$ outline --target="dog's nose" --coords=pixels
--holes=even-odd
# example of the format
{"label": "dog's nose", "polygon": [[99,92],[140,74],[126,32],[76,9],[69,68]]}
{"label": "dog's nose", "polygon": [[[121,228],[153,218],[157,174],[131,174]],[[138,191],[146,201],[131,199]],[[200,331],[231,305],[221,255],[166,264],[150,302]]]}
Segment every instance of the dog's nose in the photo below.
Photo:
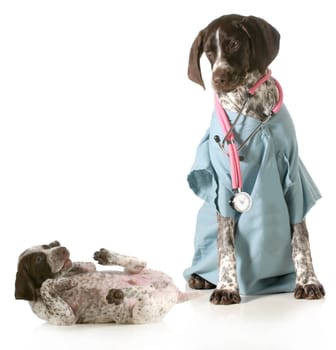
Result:
{"label": "dog's nose", "polygon": [[68,252],[66,248],[65,247],[61,247],[60,250],[60,254],[62,255],[66,255]]}
{"label": "dog's nose", "polygon": [[70,254],[67,248],[66,248],[62,246],[63,247],[58,247],[56,253],[59,258],[68,258]]}
{"label": "dog's nose", "polygon": [[217,91],[221,91],[228,92],[233,90],[237,85],[235,82],[234,77],[231,71],[228,70],[218,69],[213,72],[212,79],[212,84],[215,90]]}
{"label": "dog's nose", "polygon": [[212,79],[213,87],[217,90],[221,90],[225,88],[228,84],[230,80],[230,75],[228,71],[221,69],[216,69],[213,73]]}
{"label": "dog's nose", "polygon": [[213,80],[216,85],[219,85],[225,83],[225,81],[224,76],[215,76]]}
{"label": "dog's nose", "polygon": [[217,86],[219,86],[225,83],[225,79],[223,75],[218,76],[220,75],[216,76],[214,76],[213,81],[213,83]]}

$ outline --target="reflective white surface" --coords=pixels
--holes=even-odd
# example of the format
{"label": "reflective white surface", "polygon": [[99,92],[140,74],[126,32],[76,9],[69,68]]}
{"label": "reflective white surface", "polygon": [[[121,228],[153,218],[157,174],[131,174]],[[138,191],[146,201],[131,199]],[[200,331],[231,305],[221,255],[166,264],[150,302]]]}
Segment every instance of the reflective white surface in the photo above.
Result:
{"label": "reflective white surface", "polygon": [[202,296],[198,299],[175,306],[161,323],[142,325],[80,325],[65,327],[53,326],[40,321],[32,314],[21,305],[12,310],[23,316],[17,320],[11,319],[12,332],[16,329],[21,329],[18,335],[5,335],[10,341],[10,345],[32,349],[48,344],[48,349],[90,349],[98,347],[103,347],[107,349],[138,349],[142,350],[169,349],[200,349],[218,350],[222,349],[241,350],[247,349],[258,350],[298,349],[296,348],[334,350],[336,344],[334,318],[336,307],[335,289],[329,291],[329,297],[319,301],[296,301],[291,294],[253,297],[243,297],[241,305],[225,306],[214,306],[208,302],[208,295]]}

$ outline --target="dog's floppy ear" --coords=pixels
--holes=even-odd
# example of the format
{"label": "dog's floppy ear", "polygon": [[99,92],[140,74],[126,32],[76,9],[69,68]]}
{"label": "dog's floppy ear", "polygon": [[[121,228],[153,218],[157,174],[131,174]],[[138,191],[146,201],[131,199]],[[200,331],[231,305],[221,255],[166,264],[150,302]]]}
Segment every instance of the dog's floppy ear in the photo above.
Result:
{"label": "dog's floppy ear", "polygon": [[59,241],[55,240],[56,241],[52,241],[51,243],[43,245],[42,247],[45,249],[49,249],[60,246],[61,245]]}
{"label": "dog's floppy ear", "polygon": [[205,89],[205,86],[202,77],[200,63],[200,59],[202,55],[204,50],[203,45],[204,34],[204,30],[202,30],[195,39],[190,50],[189,58],[188,71],[188,75],[189,79],[196,83],[200,85]]}
{"label": "dog's floppy ear", "polygon": [[240,25],[249,37],[251,42],[252,50],[252,54],[251,69],[257,69],[263,74],[269,65],[274,59],[277,55],[279,50],[280,44],[280,34],[274,27],[264,20],[260,18],[252,16],[248,16],[243,19]]}
{"label": "dog's floppy ear", "polygon": [[33,281],[24,265],[22,261],[21,261],[18,267],[18,270],[16,275],[15,286],[15,299],[21,299],[31,301],[36,300],[37,296],[36,295],[36,289]]}

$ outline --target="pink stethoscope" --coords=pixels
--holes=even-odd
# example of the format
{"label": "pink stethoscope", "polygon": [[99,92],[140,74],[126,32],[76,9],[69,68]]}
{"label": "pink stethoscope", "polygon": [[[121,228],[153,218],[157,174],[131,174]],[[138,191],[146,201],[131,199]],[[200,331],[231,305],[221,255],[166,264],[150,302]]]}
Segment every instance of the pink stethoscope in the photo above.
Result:
{"label": "pink stethoscope", "polygon": [[[230,169],[232,185],[232,190],[234,194],[230,202],[231,206],[237,211],[241,213],[248,211],[252,205],[252,197],[246,192],[242,192],[242,177],[239,156],[239,152],[275,114],[278,113],[282,105],[283,99],[283,91],[278,81],[273,78],[279,93],[279,99],[277,103],[267,116],[265,120],[260,123],[242,143],[239,148],[237,148],[234,137],[233,130],[244,108],[251,97],[253,97],[257,89],[271,77],[272,72],[269,69],[264,76],[252,87],[248,91],[247,97],[242,106],[237,116],[231,125],[226,112],[221,105],[216,93],[215,96],[215,106],[221,127],[225,136],[222,142],[217,134],[214,138],[224,153],[229,156],[230,164]],[[224,147],[226,141],[228,148],[228,152],[225,152]]]}

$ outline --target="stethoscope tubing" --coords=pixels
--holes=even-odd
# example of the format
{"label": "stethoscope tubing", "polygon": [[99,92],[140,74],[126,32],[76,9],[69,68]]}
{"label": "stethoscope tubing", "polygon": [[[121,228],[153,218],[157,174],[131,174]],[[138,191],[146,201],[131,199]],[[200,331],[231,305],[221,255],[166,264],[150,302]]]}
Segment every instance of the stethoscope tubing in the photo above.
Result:
{"label": "stethoscope tubing", "polygon": [[283,99],[283,92],[281,86],[277,80],[273,78],[279,93],[279,98],[277,103],[264,121],[260,123],[242,143],[238,149],[234,139],[233,129],[237,122],[246,104],[255,93],[258,87],[267,81],[271,76],[272,72],[269,69],[265,75],[251,88],[248,91],[247,97],[233,123],[231,124],[228,117],[219,100],[217,94],[215,94],[215,106],[224,135],[223,143],[221,147],[224,152],[225,141],[228,145],[228,153],[230,164],[230,170],[232,185],[232,190],[239,193],[242,189],[242,176],[239,157],[239,152],[257,133],[261,128],[264,125],[271,119],[274,114],[278,113],[282,105]]}
{"label": "stethoscope tubing", "polygon": [[218,99],[217,95],[215,95],[215,104],[217,112],[219,115],[219,120],[225,136],[225,138],[228,144],[228,149],[230,164],[230,171],[231,175],[232,187],[235,190],[241,189],[242,185],[242,178],[237,147],[234,141],[234,137],[233,133],[229,131],[231,127],[229,120],[226,115]]}

